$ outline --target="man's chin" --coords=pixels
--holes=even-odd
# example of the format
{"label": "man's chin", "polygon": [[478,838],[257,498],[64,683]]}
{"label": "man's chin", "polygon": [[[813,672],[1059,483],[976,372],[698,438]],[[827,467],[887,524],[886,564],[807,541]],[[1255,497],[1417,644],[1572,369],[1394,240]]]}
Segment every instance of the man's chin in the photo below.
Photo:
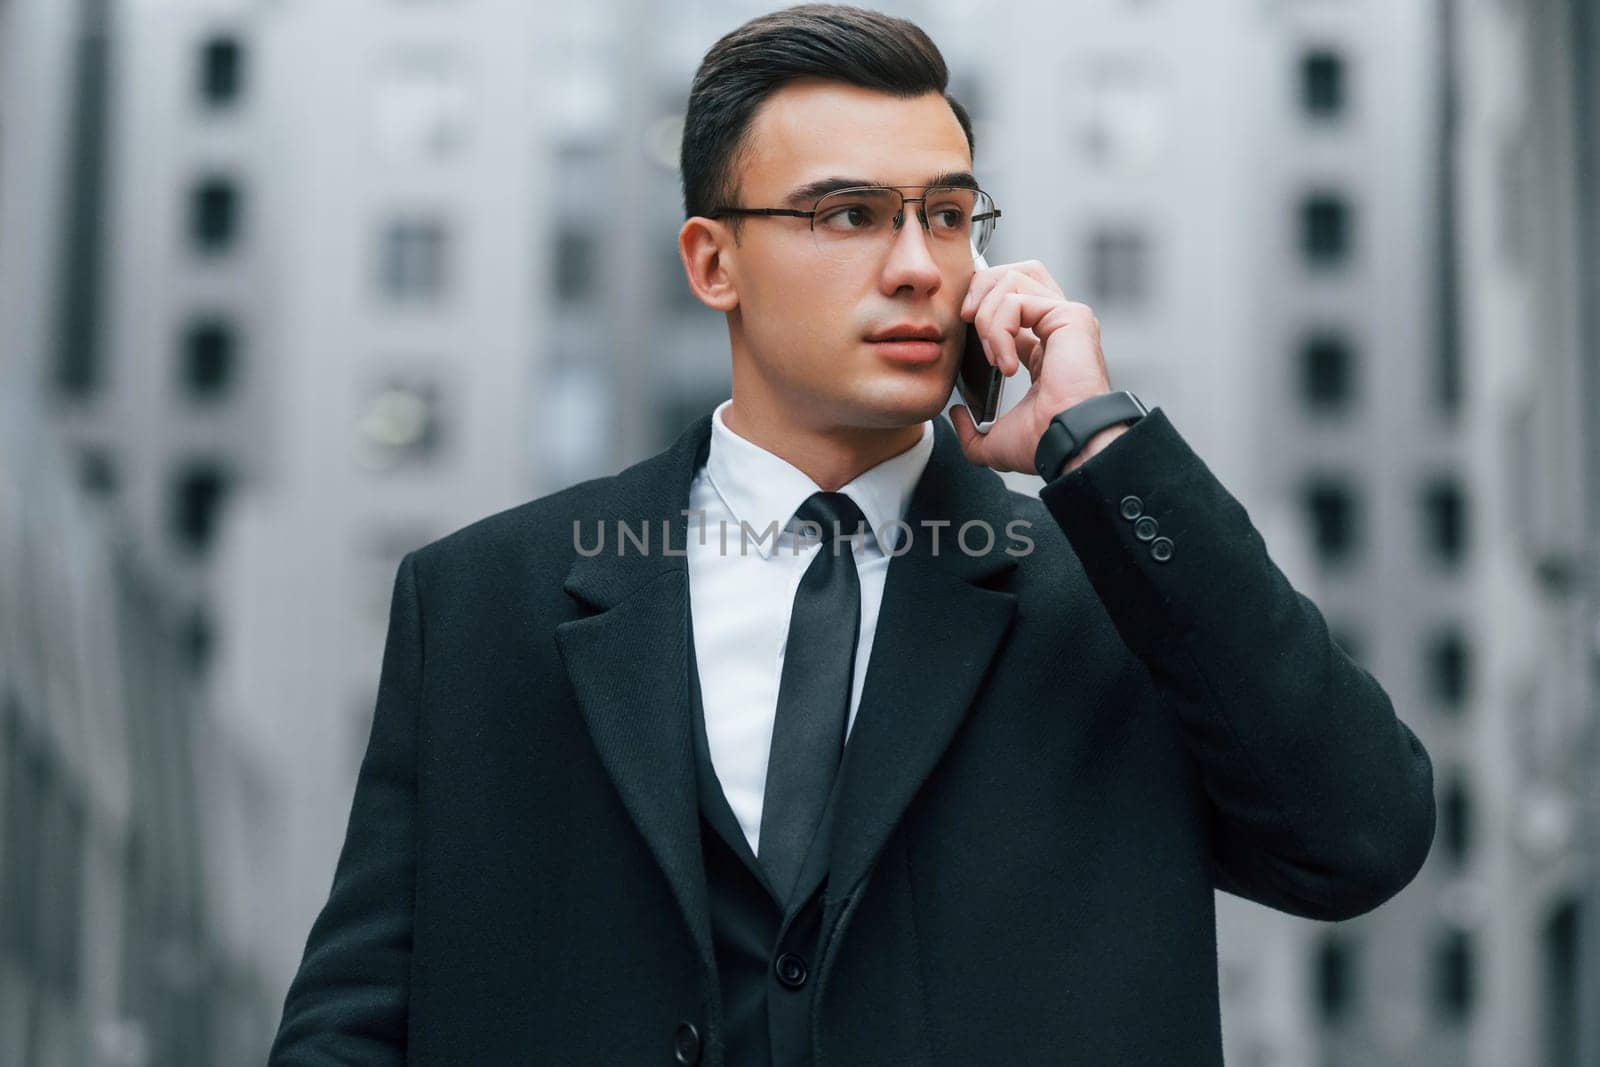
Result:
{"label": "man's chin", "polygon": [[857,425],[885,429],[917,425],[941,414],[945,409],[953,388],[953,383],[945,383],[941,390],[936,383],[920,383],[914,388],[892,388],[872,391],[852,399],[850,405]]}

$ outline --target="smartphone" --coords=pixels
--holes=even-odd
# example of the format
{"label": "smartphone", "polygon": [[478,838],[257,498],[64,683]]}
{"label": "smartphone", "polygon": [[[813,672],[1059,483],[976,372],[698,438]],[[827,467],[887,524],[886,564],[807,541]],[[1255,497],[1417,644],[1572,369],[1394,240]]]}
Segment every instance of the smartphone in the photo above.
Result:
{"label": "smartphone", "polygon": [[[1005,379],[1000,369],[990,363],[984,352],[975,326],[969,323],[966,327],[963,353],[955,390],[960,400],[967,407],[977,431],[986,433],[998,416]],[[974,265],[977,270],[988,270],[989,265],[981,254],[974,254]]]}

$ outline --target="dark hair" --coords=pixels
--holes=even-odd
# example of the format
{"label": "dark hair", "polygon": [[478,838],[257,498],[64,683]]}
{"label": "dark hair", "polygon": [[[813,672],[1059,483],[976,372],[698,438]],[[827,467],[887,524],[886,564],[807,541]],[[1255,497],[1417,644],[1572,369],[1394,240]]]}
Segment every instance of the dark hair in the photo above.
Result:
{"label": "dark hair", "polygon": [[757,17],[718,40],[704,56],[691,86],[681,145],[680,162],[686,217],[705,215],[718,207],[736,204],[738,164],[742,159],[750,123],[762,103],[787,83],[800,78],[819,77],[908,98],[935,91],[943,94],[963,128],[970,150],[976,150],[971,120],[963,106],[947,93],[948,70],[942,54],[926,33],[912,22],[873,11],[835,4],[805,4]]}

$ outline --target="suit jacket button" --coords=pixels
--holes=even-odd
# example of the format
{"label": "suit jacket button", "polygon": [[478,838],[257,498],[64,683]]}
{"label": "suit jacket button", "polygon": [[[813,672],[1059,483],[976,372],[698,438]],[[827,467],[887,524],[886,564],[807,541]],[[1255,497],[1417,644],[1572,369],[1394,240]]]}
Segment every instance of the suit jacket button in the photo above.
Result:
{"label": "suit jacket button", "polygon": [[791,989],[799,989],[805,982],[808,974],[804,959],[793,952],[785,952],[779,956],[775,962],[775,970],[780,983]]}
{"label": "suit jacket button", "polygon": [[1148,542],[1156,538],[1158,530],[1158,523],[1153,517],[1145,516],[1138,519],[1134,527],[1136,537],[1141,541]]}
{"label": "suit jacket button", "polygon": [[674,1058],[676,1063],[691,1066],[700,1063],[701,1053],[700,1038],[696,1026],[686,1021],[679,1024],[674,1035]]}
{"label": "suit jacket button", "polygon": [[1167,562],[1172,558],[1174,550],[1174,543],[1167,537],[1158,537],[1151,543],[1150,550],[1152,558],[1161,563]]}
{"label": "suit jacket button", "polygon": [[1135,495],[1125,495],[1120,502],[1120,513],[1123,518],[1131,521],[1140,517],[1143,513],[1143,507],[1141,498]]}

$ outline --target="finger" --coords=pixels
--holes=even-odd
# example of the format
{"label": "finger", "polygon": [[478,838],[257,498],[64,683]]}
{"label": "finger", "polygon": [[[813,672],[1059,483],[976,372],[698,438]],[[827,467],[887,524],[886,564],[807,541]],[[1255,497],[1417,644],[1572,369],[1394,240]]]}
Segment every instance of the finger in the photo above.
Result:
{"label": "finger", "polygon": [[1026,361],[1030,377],[1036,380],[1040,374],[1044,348],[1051,333],[1066,325],[1080,322],[1091,337],[1094,329],[1094,318],[1085,305],[1034,294],[1009,292],[991,295],[990,302],[980,314],[984,317],[983,328],[996,355],[991,362],[1003,367],[1002,361],[1011,361],[1012,369],[1003,373],[1013,374],[1020,363]]}
{"label": "finger", "polygon": [[1019,358],[1026,369],[1031,379],[1037,379],[1039,375],[1038,363],[1044,347],[1043,342],[1029,329],[1022,329],[1018,334],[1016,339]]}
{"label": "finger", "polygon": [[1058,329],[1072,325],[1080,325],[1086,332],[1092,331],[1093,315],[1078,314],[1080,309],[1087,313],[1087,307],[1069,301],[1023,293],[1010,293],[996,306],[995,313],[990,322],[991,336],[1012,338],[1025,326],[1042,342],[1048,343],[1050,335]]}
{"label": "finger", "polygon": [[1012,269],[1019,272],[1035,280],[1048,290],[1064,298],[1064,292],[1055,281],[1043,263],[1037,260],[1029,260],[1007,265]]}
{"label": "finger", "polygon": [[974,271],[958,313],[962,319],[970,322],[975,321],[975,316],[983,298],[994,285],[1000,274],[994,269]]}
{"label": "finger", "polygon": [[954,427],[960,444],[965,455],[975,463],[983,463],[982,453],[984,446],[984,436],[978,432],[967,408],[962,403],[951,406],[949,416]]}
{"label": "finger", "polygon": [[1020,358],[1015,337],[1022,327],[1022,313],[1019,309],[1023,293],[1009,292],[998,295],[995,305],[989,313],[989,328],[986,335],[996,356],[996,363],[1007,377],[1014,375],[1020,367]]}
{"label": "finger", "polygon": [[993,269],[975,276],[963,304],[963,317],[969,317],[975,322],[985,300],[992,299],[995,294],[1011,291],[1029,291],[1047,295],[1053,291],[1032,277],[1008,267]]}
{"label": "finger", "polygon": [[[1007,271],[983,296],[973,322],[985,344],[985,352],[992,352],[990,361],[1009,377],[1018,369],[1015,344],[1008,338],[1003,341],[995,334],[994,317],[996,307],[1011,293],[1029,291],[1048,299],[1050,295],[1043,285],[1030,277],[1013,271]],[[1009,356],[1008,362],[999,362]]]}
{"label": "finger", "polygon": [[976,314],[984,299],[997,290],[1023,289],[1044,294],[1059,292],[1048,279],[1044,282],[1026,272],[1020,271],[1008,264],[974,273],[960,309],[961,318],[976,322]]}

